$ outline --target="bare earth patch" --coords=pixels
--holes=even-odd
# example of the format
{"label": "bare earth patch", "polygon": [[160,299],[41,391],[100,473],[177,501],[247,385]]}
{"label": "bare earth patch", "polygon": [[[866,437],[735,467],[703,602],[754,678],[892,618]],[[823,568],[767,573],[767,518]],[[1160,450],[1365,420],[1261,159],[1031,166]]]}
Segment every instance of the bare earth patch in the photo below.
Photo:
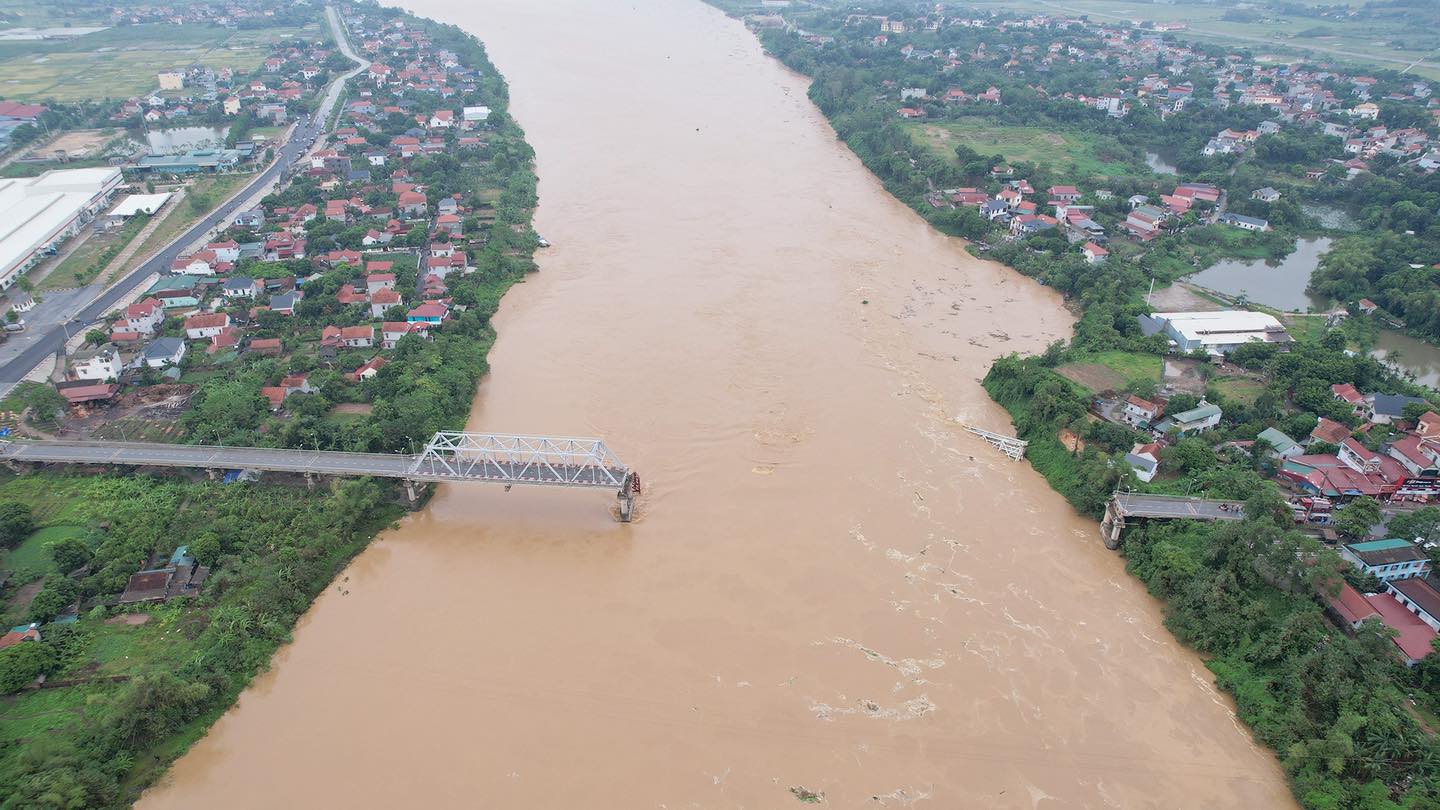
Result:
{"label": "bare earth patch", "polygon": [[120,625],[137,626],[145,624],[152,618],[149,614],[137,613],[127,613],[104,620],[106,625]]}
{"label": "bare earth patch", "polygon": [[1063,377],[1079,384],[1096,393],[1124,389],[1127,385],[1124,377],[1106,366],[1094,363],[1069,363],[1058,367],[1054,370]]}
{"label": "bare earth patch", "polygon": [[367,415],[371,413],[373,409],[372,405],[368,403],[343,403],[333,406],[331,414],[354,414]]}
{"label": "bare earth patch", "polygon": [[1167,287],[1154,290],[1150,298],[1150,302],[1155,312],[1176,312],[1211,311],[1223,309],[1221,305],[1197,294],[1191,286],[1183,282],[1177,282]]}

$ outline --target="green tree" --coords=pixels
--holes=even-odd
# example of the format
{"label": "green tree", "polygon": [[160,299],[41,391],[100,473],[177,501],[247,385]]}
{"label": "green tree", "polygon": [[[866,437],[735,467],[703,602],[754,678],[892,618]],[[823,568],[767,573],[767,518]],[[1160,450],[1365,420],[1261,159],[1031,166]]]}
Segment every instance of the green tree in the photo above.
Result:
{"label": "green tree", "polygon": [[84,565],[91,559],[92,553],[89,546],[84,540],[74,537],[67,537],[48,545],[48,550],[59,571],[64,572],[74,571]]}
{"label": "green tree", "polygon": [[25,641],[0,651],[0,694],[13,694],[34,681],[38,676],[47,672],[57,663],[58,658],[55,649],[41,642]]}
{"label": "green tree", "polygon": [[35,523],[32,511],[28,505],[16,502],[5,502],[0,504],[0,548],[12,548],[28,537],[35,527]]}
{"label": "green tree", "polygon": [[1371,527],[1382,522],[1382,515],[1379,505],[1373,498],[1359,497],[1335,513],[1333,525],[1337,532],[1350,539],[1355,540],[1366,538],[1370,535]]}
{"label": "green tree", "polygon": [[1440,507],[1428,506],[1417,510],[1397,515],[1387,525],[1387,534],[1410,540],[1422,539],[1429,541],[1440,541]]}
{"label": "green tree", "polygon": [[46,576],[42,590],[32,600],[27,615],[30,621],[39,622],[47,622],[51,620],[79,597],[80,593],[78,584],[61,574],[51,574]]}

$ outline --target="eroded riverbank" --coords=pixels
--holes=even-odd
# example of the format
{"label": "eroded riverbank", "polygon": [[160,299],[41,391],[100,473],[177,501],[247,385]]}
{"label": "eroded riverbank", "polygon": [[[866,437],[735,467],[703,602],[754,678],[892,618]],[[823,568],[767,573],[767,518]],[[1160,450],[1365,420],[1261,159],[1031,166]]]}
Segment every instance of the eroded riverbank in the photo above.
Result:
{"label": "eroded riverbank", "polygon": [[294,644],[141,805],[178,806],[786,806],[791,786],[821,791],[834,806],[899,806],[928,796],[930,806],[1281,806],[1291,802],[1274,759],[1251,742],[1204,668],[1161,627],[1158,607],[1041,477],[955,429],[952,416],[1004,430],[1007,418],[977,384],[992,358],[1068,335],[1072,320],[1053,293],[1000,266],[975,260],[884,193],[806,99],[804,82],[767,58],[741,25],[698,3],[492,0],[467,7],[417,0],[409,8],[480,34],[512,85],[513,110],[538,152],[541,202],[536,227],[558,246],[540,256],[542,272],[507,295],[496,323],[501,335],[472,417],[473,428],[604,436],[649,482],[636,524],[612,523],[603,494],[451,488],[364,553],[300,623]]}

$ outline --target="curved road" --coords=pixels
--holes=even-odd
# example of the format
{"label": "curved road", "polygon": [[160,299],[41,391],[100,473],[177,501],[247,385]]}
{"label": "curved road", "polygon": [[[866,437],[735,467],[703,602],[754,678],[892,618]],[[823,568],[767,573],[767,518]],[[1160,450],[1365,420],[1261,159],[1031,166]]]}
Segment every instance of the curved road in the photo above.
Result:
{"label": "curved road", "polygon": [[[302,157],[321,132],[348,79],[369,67],[369,62],[361,58],[353,51],[337,14],[332,7],[326,6],[326,15],[339,50],[359,66],[333,81],[316,114],[300,116],[277,160],[223,205],[188,229],[161,251],[69,315],[53,319],[48,331],[38,336],[16,336],[30,344],[18,354],[0,365],[0,396],[6,395],[12,387],[47,357],[57,353],[69,338],[111,310],[151,274],[168,272],[172,261],[182,252],[183,247],[200,238],[211,229],[232,217],[259,191],[280,180],[298,158]],[[55,306],[73,305],[73,299],[53,299]]]}

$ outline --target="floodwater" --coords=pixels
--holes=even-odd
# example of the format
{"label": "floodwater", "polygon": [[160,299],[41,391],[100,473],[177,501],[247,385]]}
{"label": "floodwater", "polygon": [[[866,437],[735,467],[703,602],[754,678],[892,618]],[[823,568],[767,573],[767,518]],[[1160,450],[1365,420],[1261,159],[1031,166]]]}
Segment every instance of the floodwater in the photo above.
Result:
{"label": "floodwater", "polygon": [[141,802],[141,807],[794,807],[803,788],[836,807],[1293,807],[1279,766],[1247,734],[1207,670],[1163,629],[1160,608],[1039,475],[956,428],[951,417],[1006,431],[1009,422],[976,383],[995,355],[1039,350],[1073,322],[1053,292],[965,252],[884,193],[807,100],[805,82],[765,57],[751,33],[700,2],[572,0],[413,0],[408,7],[481,35],[511,85],[515,113],[538,151],[541,182],[537,229],[557,245],[540,256],[542,272],[507,296],[496,321],[501,336],[469,422],[474,429],[604,437],[647,482],[634,524],[613,522],[608,492],[443,487],[425,510],[382,536],[319,599],[267,672]]}
{"label": "floodwater", "polygon": [[1252,302],[1284,310],[1302,312],[1310,311],[1323,312],[1326,308],[1326,298],[1307,293],[1306,288],[1321,257],[1329,250],[1332,240],[1326,237],[1297,238],[1294,251],[1277,263],[1260,260],[1223,260],[1185,279],[1194,284],[1230,295],[1244,295]]}
{"label": "floodwater", "polygon": [[197,126],[159,130],[153,130],[146,133],[147,144],[152,154],[165,154],[188,151],[196,149],[223,147],[229,128],[221,128]]}
{"label": "floodwater", "polygon": [[1165,175],[1179,175],[1178,167],[1165,159],[1159,153],[1146,151],[1145,156],[1145,162],[1155,173]]}
{"label": "floodwater", "polygon": [[1440,390],[1440,347],[1417,339],[1403,333],[1387,329],[1380,329],[1371,352],[1372,356],[1398,367],[1403,371],[1415,376],[1415,382]]}

